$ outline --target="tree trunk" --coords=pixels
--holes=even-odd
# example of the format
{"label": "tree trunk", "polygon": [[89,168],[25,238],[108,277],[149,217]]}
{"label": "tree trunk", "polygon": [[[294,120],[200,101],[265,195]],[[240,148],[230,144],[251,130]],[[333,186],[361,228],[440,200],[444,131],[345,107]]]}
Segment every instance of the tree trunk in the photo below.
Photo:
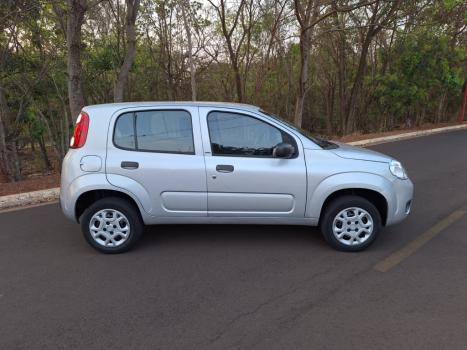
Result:
{"label": "tree trunk", "polygon": [[53,148],[56,158],[61,160],[64,156],[65,155],[61,153],[61,149],[63,149],[60,135],[57,137],[53,134],[48,121],[47,120],[45,116],[41,110],[38,110],[37,112],[43,123],[45,127],[45,130],[49,139],[52,143]]}
{"label": "tree trunk", "polygon": [[172,65],[172,51],[171,46],[172,42],[171,27],[167,21],[166,3],[161,1],[158,12],[159,24],[161,29],[159,34],[160,42],[160,61],[164,68],[164,69],[166,75],[167,87],[166,91],[168,100],[176,100],[177,94],[176,87],[174,81],[174,75]]}
{"label": "tree trunk", "polygon": [[463,92],[461,105],[458,116],[458,122],[462,123],[464,120],[465,113],[467,101],[467,81],[466,81],[463,86]]}
{"label": "tree trunk", "polygon": [[371,26],[368,31],[363,44],[356,75],[351,91],[347,107],[346,115],[343,133],[347,134],[352,132],[354,127],[355,109],[357,101],[358,96],[362,85],[365,72],[366,68],[366,60],[370,45],[373,38],[376,32]]}
{"label": "tree trunk", "polygon": [[11,177],[12,171],[10,166],[6,141],[6,136],[5,127],[3,119],[3,107],[0,111],[0,165],[2,172],[9,179],[7,180],[11,180]]}
{"label": "tree trunk", "polygon": [[309,47],[310,46],[309,30],[301,31],[300,42],[300,71],[297,89],[297,94],[295,108],[294,120],[294,124],[298,127],[302,127],[303,115],[304,102],[306,90],[306,85],[308,78],[308,68],[310,51]]}
{"label": "tree trunk", "polygon": [[45,144],[45,142],[43,137],[42,135],[38,138],[38,142],[39,144],[42,157],[46,170],[50,170],[52,168],[51,163],[48,156],[47,151]]}
{"label": "tree trunk", "polygon": [[21,173],[21,161],[18,154],[18,141],[16,137],[15,137],[7,143],[7,147],[11,148],[10,149],[11,155],[10,162],[11,160],[13,170],[12,175],[12,180],[15,181],[19,181],[23,179],[23,177]]}
{"label": "tree trunk", "polygon": [[192,101],[196,101],[197,99],[196,73],[194,65],[193,54],[191,30],[187,16],[185,6],[186,6],[188,10],[190,5],[189,0],[185,0],[181,5],[182,15],[185,29],[187,37],[188,49],[188,55],[190,71],[191,90],[192,96]]}
{"label": "tree trunk", "polygon": [[232,40],[232,36],[237,26],[240,15],[243,11],[245,4],[245,0],[241,0],[237,10],[230,29],[227,28],[228,19],[226,17],[226,0],[221,0],[219,6],[214,5],[211,0],[207,0],[216,10],[218,14],[221,24],[222,32],[224,36],[227,46],[230,61],[234,75],[237,97],[237,102],[243,102],[244,99],[243,92],[241,74],[239,64],[239,58],[241,46],[246,34],[247,34],[244,29],[236,47],[235,51]]}
{"label": "tree trunk", "polygon": [[345,51],[346,41],[345,30],[345,25],[344,21],[341,22],[339,18],[337,11],[334,17],[334,22],[335,26],[339,29],[337,43],[337,71],[338,97],[339,103],[338,103],[340,127],[340,132],[343,133],[345,129],[346,101],[347,101],[345,84],[347,75],[346,71],[345,58]]}
{"label": "tree trunk", "polygon": [[436,123],[440,123],[443,118],[444,107],[447,96],[447,92],[443,92],[441,96],[440,101],[438,107],[436,118]]}
{"label": "tree trunk", "polygon": [[333,132],[333,122],[335,99],[335,82],[332,76],[330,76],[328,82],[328,87],[327,92],[325,97],[326,101],[326,113],[327,115],[326,120],[326,124],[327,132],[330,136]]}
{"label": "tree trunk", "polygon": [[16,137],[12,137],[11,133],[8,135],[8,121],[12,119],[11,117],[9,108],[2,87],[0,87],[0,166],[3,173],[7,176],[10,181],[16,181],[21,180],[21,176],[20,161],[18,157],[16,142]]}
{"label": "tree trunk", "polygon": [[87,0],[68,0],[67,28],[66,35],[67,47],[68,51],[67,60],[68,84],[68,93],[70,109],[72,118],[77,118],[84,104],[84,98],[82,89],[81,74],[82,76],[81,55],[82,45],[81,36],[81,30],[84,20],[84,16],[87,9]]}
{"label": "tree trunk", "polygon": [[244,99],[243,94],[242,82],[240,69],[238,63],[238,57],[233,48],[230,37],[226,37],[227,45],[229,53],[229,56],[234,75],[236,89],[237,99],[238,102],[242,103]]}
{"label": "tree trunk", "polygon": [[136,31],[135,24],[140,0],[126,0],[127,13],[126,14],[126,39],[127,43],[126,52],[123,63],[121,67],[118,75],[116,84],[114,92],[114,102],[123,102],[124,91],[126,84],[128,80],[129,73],[134,60],[136,48]]}
{"label": "tree trunk", "polygon": [[236,85],[237,95],[238,102],[242,103],[244,100],[243,92],[241,75],[240,70],[237,63],[235,63],[234,69],[235,81]]}

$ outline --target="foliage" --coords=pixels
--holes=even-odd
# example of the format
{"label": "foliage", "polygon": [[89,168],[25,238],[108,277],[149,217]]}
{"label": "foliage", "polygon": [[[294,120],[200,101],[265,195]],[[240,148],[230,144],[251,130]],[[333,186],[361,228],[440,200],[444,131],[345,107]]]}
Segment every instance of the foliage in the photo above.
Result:
{"label": "foliage", "polygon": [[449,44],[449,38],[444,35],[426,31],[409,34],[395,45],[392,55],[393,59],[391,71],[377,77],[377,85],[375,89],[375,94],[378,99],[380,111],[393,115],[396,119],[410,118],[419,113],[435,115],[440,96],[447,94],[454,103],[459,101],[464,81],[462,75],[462,63],[465,59],[465,48],[452,48]]}
{"label": "foliage", "polygon": [[[467,2],[458,0],[399,1],[400,6],[391,13],[383,0],[370,1],[368,6],[349,11],[339,10],[360,2],[338,0],[320,4],[320,14],[330,13],[313,28],[303,111],[303,126],[315,133],[333,135],[345,133],[345,119],[349,112],[349,103],[359,71],[359,62],[365,62],[361,86],[355,95],[355,130],[366,132],[382,131],[413,123],[450,121],[456,117],[466,76],[466,25]],[[66,22],[70,0],[7,0],[0,3],[0,169],[14,181],[22,176],[21,159],[14,155],[33,145],[39,145],[46,170],[49,158],[60,159],[66,152],[75,116],[70,113],[67,69]],[[236,101],[237,97],[236,74],[218,13],[215,9],[222,1],[142,0],[136,24],[137,34],[136,53],[125,91],[125,100],[187,100],[191,98],[191,90],[187,40],[181,9],[185,5],[193,41],[192,49],[198,100]],[[238,71],[245,102],[255,104],[290,121],[294,119],[298,81],[301,69],[300,27],[294,15],[294,3],[304,5],[313,0],[237,0],[225,2],[227,28],[231,28],[238,12],[238,25],[232,33],[231,42],[238,60]],[[83,94],[86,104],[113,102],[114,89],[127,45],[125,38],[125,2],[121,0],[79,0],[88,4],[82,29],[81,57]],[[389,16],[372,38],[366,56],[361,52],[372,14],[379,3],[385,4],[383,16]]]}

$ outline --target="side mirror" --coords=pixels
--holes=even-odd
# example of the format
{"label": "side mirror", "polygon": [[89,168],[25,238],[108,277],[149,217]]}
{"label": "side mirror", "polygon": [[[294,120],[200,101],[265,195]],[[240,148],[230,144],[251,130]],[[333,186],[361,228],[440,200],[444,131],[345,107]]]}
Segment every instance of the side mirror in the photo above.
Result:
{"label": "side mirror", "polygon": [[276,158],[290,158],[295,152],[295,147],[288,143],[283,142],[278,144],[273,148],[273,157]]}

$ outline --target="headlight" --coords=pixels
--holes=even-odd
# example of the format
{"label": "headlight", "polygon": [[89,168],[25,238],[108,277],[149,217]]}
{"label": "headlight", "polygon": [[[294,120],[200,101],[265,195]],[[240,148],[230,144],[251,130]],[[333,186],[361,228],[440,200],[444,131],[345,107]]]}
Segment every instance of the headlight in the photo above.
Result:
{"label": "headlight", "polygon": [[389,165],[391,173],[398,178],[404,180],[408,178],[407,174],[401,163],[398,161],[392,160]]}

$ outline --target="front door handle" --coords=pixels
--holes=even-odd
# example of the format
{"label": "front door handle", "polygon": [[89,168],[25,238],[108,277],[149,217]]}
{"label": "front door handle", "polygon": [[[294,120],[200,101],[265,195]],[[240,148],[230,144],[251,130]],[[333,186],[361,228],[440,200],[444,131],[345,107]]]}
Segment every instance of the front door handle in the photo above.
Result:
{"label": "front door handle", "polygon": [[122,161],[121,164],[121,168],[131,170],[137,169],[139,167],[139,163],[138,162],[128,161]]}
{"label": "front door handle", "polygon": [[230,173],[234,171],[234,166],[232,165],[218,165],[216,166],[216,170],[217,172],[226,173]]}

